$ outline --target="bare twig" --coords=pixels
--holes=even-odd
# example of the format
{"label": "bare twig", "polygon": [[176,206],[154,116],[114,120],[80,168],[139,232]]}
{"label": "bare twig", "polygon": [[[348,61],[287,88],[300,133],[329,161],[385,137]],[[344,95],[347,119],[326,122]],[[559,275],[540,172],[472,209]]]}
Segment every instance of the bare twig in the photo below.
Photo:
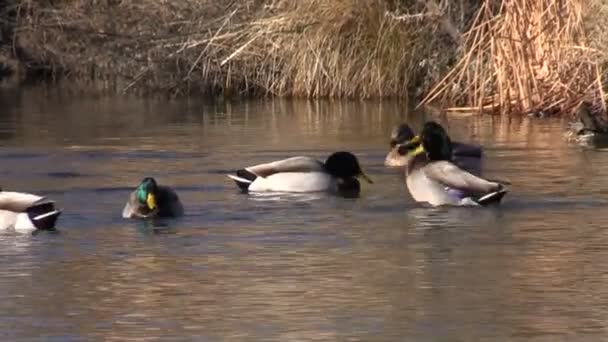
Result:
{"label": "bare twig", "polygon": [[[557,2],[550,0],[500,0],[500,10],[497,14],[490,10],[488,0],[480,8],[471,29],[465,35],[463,54],[459,62],[424,98],[421,105],[441,98],[443,105],[453,110],[455,104],[467,109],[477,108],[481,111],[491,107],[506,112],[555,111],[565,113],[583,98],[593,97],[605,107],[597,51],[586,47],[580,16],[580,0]],[[427,5],[434,4],[431,0]]]}
{"label": "bare twig", "polygon": [[211,39],[210,39],[205,47],[200,53],[190,68],[184,79],[189,79],[191,74],[211,44],[221,31],[234,15],[237,11],[239,9],[235,9],[228,15],[222,24],[217,30]]}

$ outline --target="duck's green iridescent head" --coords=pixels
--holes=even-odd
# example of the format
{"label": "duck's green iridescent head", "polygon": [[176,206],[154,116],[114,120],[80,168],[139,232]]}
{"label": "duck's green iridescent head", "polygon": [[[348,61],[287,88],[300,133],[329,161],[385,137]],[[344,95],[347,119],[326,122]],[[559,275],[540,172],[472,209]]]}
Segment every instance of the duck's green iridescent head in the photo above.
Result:
{"label": "duck's green iridescent head", "polygon": [[136,191],[137,200],[141,205],[145,205],[149,210],[153,210],[157,208],[156,200],[157,184],[154,178],[147,177],[142,180]]}

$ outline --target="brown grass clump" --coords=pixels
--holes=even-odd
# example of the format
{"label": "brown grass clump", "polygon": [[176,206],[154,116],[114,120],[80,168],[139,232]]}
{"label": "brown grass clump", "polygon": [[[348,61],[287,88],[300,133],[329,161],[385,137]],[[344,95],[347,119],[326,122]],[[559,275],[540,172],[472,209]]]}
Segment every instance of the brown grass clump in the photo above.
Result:
{"label": "brown grass clump", "polygon": [[111,0],[20,0],[17,33],[20,45],[37,60],[46,60],[55,73],[66,73],[71,80],[94,80],[121,91],[168,92],[172,94],[206,93],[273,94],[284,96],[369,98],[376,97],[406,96],[411,89],[421,84],[421,78],[437,68],[435,62],[445,65],[451,54],[438,54],[437,22],[431,18],[420,20],[396,20],[386,13],[409,11],[424,11],[424,5],[416,1],[378,0],[261,0],[234,1],[190,0],[173,1],[153,0],[126,1]]}
{"label": "brown grass clump", "polygon": [[[427,95],[422,103],[439,102],[442,107],[510,113],[541,112],[547,113],[568,112],[584,99],[603,106],[602,67],[608,66],[608,50],[602,51],[604,39],[594,39],[595,45],[587,45],[586,32],[601,38],[603,26],[583,21],[583,16],[593,17],[594,12],[608,13],[608,0],[562,0],[461,0],[457,1],[421,0],[203,0],[0,0],[0,52],[12,48],[14,57],[26,63],[26,70],[67,79],[78,86],[84,83],[122,92],[185,94],[263,94],[284,96],[361,98],[406,96],[423,92]],[[605,17],[596,15],[599,24]],[[9,35],[15,39],[7,44]]]}
{"label": "brown grass clump", "polygon": [[408,27],[391,19],[385,15],[387,9],[383,2],[370,0],[336,0],[332,1],[310,0],[286,3],[280,14],[253,23],[254,30],[250,30],[249,39],[261,39],[259,48],[267,51],[267,60],[260,64],[269,71],[262,74],[271,76],[262,78],[265,89],[274,94],[284,95],[288,94],[308,96],[357,97],[381,97],[407,94],[410,76],[419,57],[414,54],[416,47],[421,45],[420,35],[415,26]]}
{"label": "brown grass clump", "polygon": [[445,107],[464,106],[457,109],[510,113],[570,113],[583,99],[603,105],[602,74],[597,64],[598,52],[587,47],[582,18],[583,0],[554,1],[550,0],[503,0],[484,2],[471,28],[464,36],[462,55],[458,64],[432,89],[422,103],[440,101]]}

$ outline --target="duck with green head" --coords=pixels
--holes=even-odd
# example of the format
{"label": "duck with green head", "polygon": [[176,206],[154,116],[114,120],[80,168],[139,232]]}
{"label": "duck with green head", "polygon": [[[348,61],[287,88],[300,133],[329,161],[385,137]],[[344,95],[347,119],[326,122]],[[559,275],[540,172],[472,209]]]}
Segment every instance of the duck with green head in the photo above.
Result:
{"label": "duck with green head", "polygon": [[[399,153],[400,146],[407,143],[416,136],[414,132],[408,124],[402,123],[394,128],[391,133],[390,142],[390,149],[385,159],[384,166],[393,167],[402,167],[407,165],[411,156]],[[452,160],[459,166],[472,173],[480,175],[481,171],[481,166],[482,150],[481,146],[474,144],[470,144],[459,142],[452,142]]]}
{"label": "duck with green head", "polygon": [[167,186],[158,185],[155,179],[151,177],[145,177],[135,190],[131,192],[123,210],[122,216],[125,218],[140,218],[163,217],[175,217],[183,215],[184,210],[181,202],[176,192],[171,188]]}
{"label": "duck with green head", "polygon": [[252,166],[237,170],[235,175],[227,175],[230,179],[234,180],[239,188],[245,192],[286,192],[299,193],[327,191],[349,196],[356,196],[360,190],[359,176],[369,183],[373,183],[362,170],[357,158],[351,152],[334,152],[323,162],[307,156],[299,156]]}
{"label": "duck with green head", "polygon": [[413,138],[406,144],[400,146],[399,152],[409,157],[405,171],[407,188],[414,199],[419,202],[426,202],[434,206],[445,205],[468,206],[482,206],[494,203],[498,203],[507,192],[502,184],[478,177],[462,169],[452,162],[453,147],[449,137],[441,125],[435,122],[431,121],[425,124],[420,135]]}

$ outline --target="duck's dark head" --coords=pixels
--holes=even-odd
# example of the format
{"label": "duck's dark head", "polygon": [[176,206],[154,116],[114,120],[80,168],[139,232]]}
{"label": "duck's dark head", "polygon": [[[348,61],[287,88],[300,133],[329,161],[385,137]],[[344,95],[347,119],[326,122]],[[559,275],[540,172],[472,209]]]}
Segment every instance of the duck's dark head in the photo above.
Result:
{"label": "duck's dark head", "polygon": [[421,132],[420,136],[423,147],[426,152],[427,156],[430,160],[451,160],[452,156],[452,143],[445,129],[439,124],[433,121],[428,121],[424,126]]}
{"label": "duck's dark head", "polygon": [[150,177],[145,177],[141,182],[136,191],[136,195],[138,203],[142,206],[146,207],[151,211],[157,209],[156,199],[156,195],[158,188],[157,184],[154,178]]}
{"label": "duck's dark head", "polygon": [[395,147],[397,145],[405,143],[410,140],[415,136],[413,131],[408,124],[403,123],[397,126],[392,130],[390,139],[390,143],[391,147]]}
{"label": "duck's dark head", "polygon": [[399,145],[398,154],[405,155],[412,157],[425,153],[429,160],[451,160],[452,156],[452,143],[447,133],[443,127],[434,121],[428,121],[424,126],[420,134],[420,135],[414,137],[407,142]]}
{"label": "duck's dark head", "polygon": [[357,158],[352,153],[348,152],[335,152],[328,157],[325,163],[325,168],[328,173],[335,177],[345,179],[355,177],[360,177],[364,179],[369,183],[373,183],[371,179],[363,172],[361,168]]}

